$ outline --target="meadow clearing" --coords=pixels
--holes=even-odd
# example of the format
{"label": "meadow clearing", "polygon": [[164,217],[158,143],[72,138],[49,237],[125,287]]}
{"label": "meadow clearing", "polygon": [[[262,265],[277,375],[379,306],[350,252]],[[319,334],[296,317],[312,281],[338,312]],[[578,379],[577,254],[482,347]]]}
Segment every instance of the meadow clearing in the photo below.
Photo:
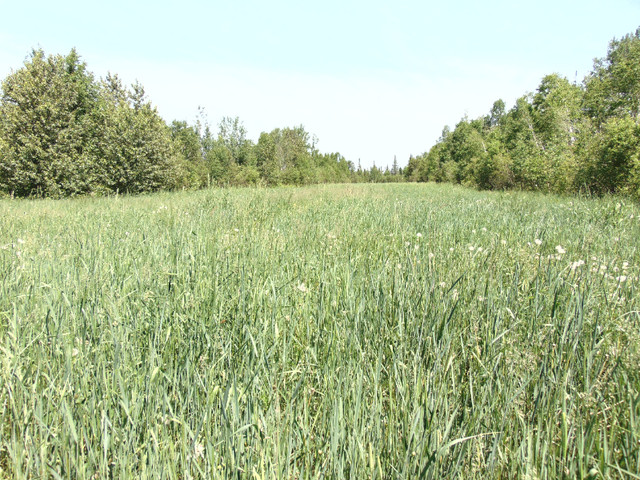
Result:
{"label": "meadow clearing", "polygon": [[217,189],[130,197],[0,201],[0,478],[123,479],[249,478],[253,479],[526,478],[640,478],[640,205],[617,198],[593,199],[522,193],[490,193],[437,184],[362,184],[263,189]]}

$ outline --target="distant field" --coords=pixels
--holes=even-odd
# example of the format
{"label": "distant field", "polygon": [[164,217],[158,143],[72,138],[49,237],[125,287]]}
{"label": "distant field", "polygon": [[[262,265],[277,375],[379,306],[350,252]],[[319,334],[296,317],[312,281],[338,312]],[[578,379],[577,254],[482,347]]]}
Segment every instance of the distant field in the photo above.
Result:
{"label": "distant field", "polygon": [[517,193],[485,193],[446,185],[397,184],[393,185],[339,185],[298,188],[212,190],[136,197],[50,201],[0,201],[0,478],[123,479],[249,478],[253,479],[570,478],[640,478],[640,206],[617,199],[592,200]]}

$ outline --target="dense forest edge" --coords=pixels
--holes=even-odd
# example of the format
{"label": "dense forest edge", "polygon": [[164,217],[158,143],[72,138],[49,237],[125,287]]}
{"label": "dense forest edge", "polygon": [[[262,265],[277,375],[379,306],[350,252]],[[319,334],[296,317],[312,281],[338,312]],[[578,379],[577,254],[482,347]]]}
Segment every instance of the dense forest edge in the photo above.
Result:
{"label": "dense forest edge", "polygon": [[83,195],[133,194],[160,190],[195,189],[215,185],[302,185],[315,183],[413,181],[453,182],[482,189],[517,189],[559,193],[621,194],[640,199],[640,27],[636,32],[610,42],[606,57],[594,61],[593,69],[579,85],[555,73],[544,77],[535,92],[523,95],[508,112],[504,100],[497,100],[487,115],[476,119],[464,118],[452,129],[445,127],[439,140],[429,151],[409,159],[407,167],[400,168],[395,157],[392,167],[365,169],[337,153],[321,153],[317,147],[318,140],[302,126],[280,128],[261,133],[256,143],[247,138],[247,131],[239,118],[223,117],[215,134],[202,109],[193,124],[183,121],[165,122],[146,95],[141,83],[125,86],[116,74],[97,80],[74,49],[67,55],[46,55],[42,49],[33,50],[22,66],[2,81],[0,105],[0,196],[25,197],[61,197]]}
{"label": "dense forest edge", "polygon": [[404,174],[409,180],[420,181],[453,182],[484,189],[517,189],[559,193],[623,194],[640,199],[640,27],[636,32],[610,42],[606,57],[594,60],[593,68],[580,85],[557,74],[545,75],[535,92],[519,97],[512,109],[507,112],[504,100],[497,100],[487,115],[476,119],[463,118],[452,131],[445,127],[439,140],[428,152],[410,159]]}
{"label": "dense forest edge", "polygon": [[0,196],[31,197],[59,197],[119,193],[132,194],[163,190],[194,189],[215,185],[273,185],[363,181],[402,180],[400,169],[384,172],[376,167],[362,170],[338,153],[322,153],[316,148],[317,138],[300,126],[263,132],[256,144],[247,138],[247,130],[238,118],[225,117],[219,122],[217,135],[213,132],[203,108],[199,110],[193,126],[184,121],[165,122],[146,95],[141,83],[126,86],[116,74],[97,80],[74,49],[67,55],[46,55],[41,49],[33,51],[19,70],[13,72],[3,81],[0,108]]}

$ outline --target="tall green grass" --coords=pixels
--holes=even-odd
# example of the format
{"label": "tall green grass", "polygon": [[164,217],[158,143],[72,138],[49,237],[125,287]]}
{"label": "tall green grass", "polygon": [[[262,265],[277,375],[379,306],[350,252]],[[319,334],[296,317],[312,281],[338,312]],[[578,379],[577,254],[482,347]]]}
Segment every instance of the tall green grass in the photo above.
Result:
{"label": "tall green grass", "polygon": [[450,186],[405,184],[317,186],[304,188],[215,190],[126,198],[0,202],[0,478],[117,478],[166,479],[211,478],[292,479],[319,478],[381,479],[396,478],[640,478],[640,252],[640,207],[615,198],[597,200],[514,193],[483,193]]}

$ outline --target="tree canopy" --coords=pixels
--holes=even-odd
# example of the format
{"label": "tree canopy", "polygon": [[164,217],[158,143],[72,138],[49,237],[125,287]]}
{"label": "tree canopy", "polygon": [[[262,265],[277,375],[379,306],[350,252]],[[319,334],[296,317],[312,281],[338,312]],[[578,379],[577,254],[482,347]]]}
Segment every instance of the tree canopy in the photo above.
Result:
{"label": "tree canopy", "polygon": [[485,189],[521,189],[563,193],[585,191],[597,194],[622,194],[640,198],[640,30],[610,42],[605,58],[595,59],[592,70],[579,85],[557,74],[546,75],[534,91],[521,96],[509,110],[503,100],[496,100],[487,115],[473,119],[463,117],[452,130],[446,125],[438,142],[425,153],[409,158],[406,168],[401,169],[395,156],[391,169],[356,167],[339,153],[321,153],[317,148],[317,138],[301,126],[281,127],[262,133],[254,144],[240,118],[223,117],[216,130],[209,125],[202,110],[194,124],[176,120],[169,124],[162,119],[138,82],[126,87],[116,74],[97,80],[74,49],[67,55],[47,55],[41,50],[34,50],[22,66],[2,80],[0,103],[0,195],[57,197],[88,194],[137,193],[180,188],[199,188],[211,185],[272,185],[356,181],[361,182],[418,181],[454,182]]}
{"label": "tree canopy", "polygon": [[556,192],[575,192],[583,190],[598,194],[609,193],[628,194],[640,199],[640,28],[635,33],[611,41],[605,58],[595,60],[592,72],[578,85],[557,74],[545,75],[535,91],[519,98],[511,109],[506,112],[504,100],[496,100],[488,115],[474,120],[463,118],[450,133],[447,128],[438,142],[428,152],[411,159],[405,174],[409,180],[426,181],[452,181],[481,188],[496,189],[515,188]]}
{"label": "tree canopy", "polygon": [[218,126],[218,134],[214,135],[202,111],[194,126],[182,121],[165,122],[147,97],[141,84],[125,86],[117,75],[108,74],[104,79],[96,79],[74,49],[67,55],[47,55],[41,50],[34,50],[21,68],[8,75],[3,81],[0,102],[0,195],[57,197],[88,194],[137,193],[179,188],[196,188],[216,184],[249,185],[259,183],[270,185],[361,180],[371,181],[370,171],[355,172],[353,165],[338,153],[324,154],[316,149],[317,139],[302,127],[278,128],[261,134],[257,144],[248,139],[246,129],[239,118],[223,117]]}

